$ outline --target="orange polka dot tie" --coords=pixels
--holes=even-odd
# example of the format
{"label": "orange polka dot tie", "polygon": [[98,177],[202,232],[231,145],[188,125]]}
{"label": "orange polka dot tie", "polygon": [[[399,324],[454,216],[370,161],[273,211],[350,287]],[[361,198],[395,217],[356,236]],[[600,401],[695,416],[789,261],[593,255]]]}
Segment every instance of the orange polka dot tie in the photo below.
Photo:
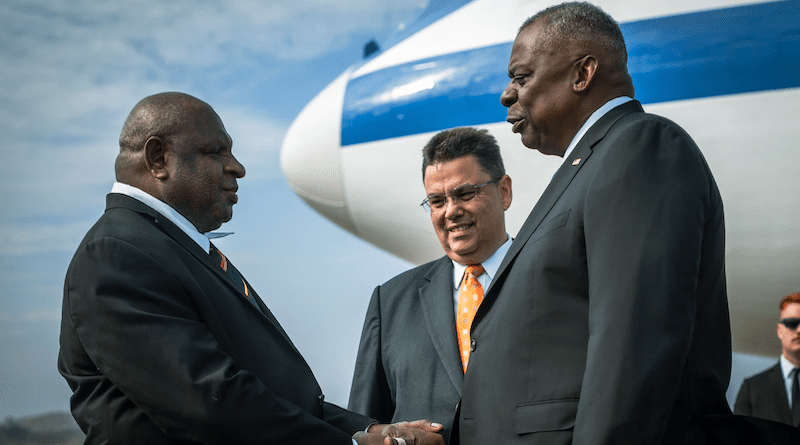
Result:
{"label": "orange polka dot tie", "polygon": [[480,264],[467,267],[465,273],[459,292],[458,298],[456,328],[463,369],[466,373],[471,347],[470,331],[472,322],[478,308],[481,303],[484,296],[484,291],[477,277],[484,273],[483,267]]}

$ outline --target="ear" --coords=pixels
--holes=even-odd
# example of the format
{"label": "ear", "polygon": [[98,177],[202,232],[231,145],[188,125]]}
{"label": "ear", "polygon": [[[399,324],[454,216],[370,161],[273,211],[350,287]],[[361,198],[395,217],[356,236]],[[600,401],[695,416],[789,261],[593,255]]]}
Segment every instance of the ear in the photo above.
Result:
{"label": "ear", "polygon": [[575,62],[576,66],[576,79],[572,89],[576,93],[582,93],[587,91],[592,82],[597,71],[598,61],[596,57],[590,54],[589,54]]}
{"label": "ear", "polygon": [[503,210],[507,210],[510,206],[512,199],[512,183],[511,179],[508,175],[504,175],[499,181],[498,184],[500,189],[501,195],[502,200]]}
{"label": "ear", "polygon": [[167,169],[167,154],[168,148],[166,142],[160,137],[156,136],[152,136],[147,139],[144,145],[144,153],[146,168],[157,180],[165,180],[169,177],[169,173]]}

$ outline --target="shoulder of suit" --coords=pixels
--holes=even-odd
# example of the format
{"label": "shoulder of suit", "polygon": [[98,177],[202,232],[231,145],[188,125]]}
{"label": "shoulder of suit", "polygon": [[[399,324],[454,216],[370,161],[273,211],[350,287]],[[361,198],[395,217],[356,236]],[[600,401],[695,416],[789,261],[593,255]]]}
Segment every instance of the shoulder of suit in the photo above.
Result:
{"label": "shoulder of suit", "polygon": [[106,234],[122,236],[126,233],[130,232],[134,235],[139,231],[143,230],[142,224],[151,226],[154,219],[154,215],[147,211],[147,207],[135,200],[124,195],[110,194],[107,203],[106,210],[101,216],[95,224],[94,229],[102,234]]}
{"label": "shoulder of suit", "polygon": [[668,118],[659,115],[642,112],[631,112],[621,116],[615,123],[612,128],[620,129],[629,126],[647,125],[653,128],[662,128],[665,130],[671,130],[682,134],[686,137],[691,138],[685,130],[680,125]]}
{"label": "shoulder of suit", "polygon": [[410,282],[424,280],[426,276],[437,273],[442,268],[452,271],[452,262],[446,255],[436,260],[426,263],[403,272],[384,283],[380,288],[390,288],[404,285]]}
{"label": "shoulder of suit", "polygon": [[[701,166],[706,172],[710,172],[702,152],[692,137],[679,125],[666,117],[642,112],[631,112],[622,116],[608,128],[604,136],[594,148],[603,147],[603,156],[599,160],[613,153],[630,161],[627,165],[635,165],[637,160],[648,162],[652,162],[651,158],[661,152],[666,152],[671,157],[680,157],[695,165]],[[637,140],[659,140],[665,143],[647,144],[640,144],[635,152],[639,156],[631,156],[630,144],[620,143],[630,139]],[[612,163],[618,160],[611,156]]]}
{"label": "shoulder of suit", "polygon": [[106,197],[106,210],[121,208],[149,214],[156,213],[156,211],[142,202],[130,196],[119,193],[109,193]]}
{"label": "shoulder of suit", "polygon": [[749,377],[744,380],[747,382],[757,382],[770,379],[776,376],[782,379],[782,373],[780,367],[780,362],[777,364],[759,373]]}
{"label": "shoulder of suit", "polygon": [[163,227],[174,227],[174,231],[180,230],[166,218],[150,208],[136,200],[127,196],[119,194],[109,194],[107,200],[107,206],[106,210],[84,237],[82,243],[90,243],[105,238],[112,238],[132,245],[139,249],[161,251],[165,250],[165,242],[175,239]]}

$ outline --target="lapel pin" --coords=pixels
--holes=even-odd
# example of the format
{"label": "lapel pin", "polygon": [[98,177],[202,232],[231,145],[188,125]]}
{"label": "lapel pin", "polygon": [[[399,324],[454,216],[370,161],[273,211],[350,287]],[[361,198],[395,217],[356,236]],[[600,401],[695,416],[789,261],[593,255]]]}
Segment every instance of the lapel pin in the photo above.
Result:
{"label": "lapel pin", "polygon": [[577,158],[572,162],[572,166],[576,166],[580,163],[581,159],[582,158]]}

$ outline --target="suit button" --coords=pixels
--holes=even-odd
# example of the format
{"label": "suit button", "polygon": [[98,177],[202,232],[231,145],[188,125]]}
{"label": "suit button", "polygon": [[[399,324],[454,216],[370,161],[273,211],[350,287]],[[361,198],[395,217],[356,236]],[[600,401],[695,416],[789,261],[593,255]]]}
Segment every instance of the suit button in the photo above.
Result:
{"label": "suit button", "polygon": [[473,338],[471,342],[471,346],[470,348],[471,352],[474,352],[476,348],[477,343],[476,342]]}
{"label": "suit button", "polygon": [[322,405],[324,404],[324,400],[325,398],[324,394],[319,394],[318,397],[318,402],[321,406]]}

